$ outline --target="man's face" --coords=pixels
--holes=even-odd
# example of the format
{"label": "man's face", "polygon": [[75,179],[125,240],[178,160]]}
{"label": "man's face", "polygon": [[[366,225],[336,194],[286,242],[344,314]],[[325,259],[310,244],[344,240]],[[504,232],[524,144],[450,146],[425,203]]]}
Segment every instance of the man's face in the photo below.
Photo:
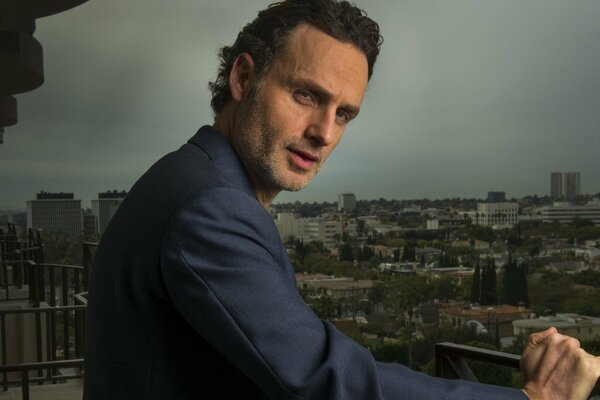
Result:
{"label": "man's face", "polygon": [[273,197],[281,190],[298,191],[310,182],[341,138],[346,126],[358,113],[368,82],[368,67],[365,55],[351,44],[342,43],[309,25],[304,24],[297,27],[292,33],[282,55],[274,62],[250,95],[245,97],[240,103],[234,126],[232,142],[250,175],[259,196]]}

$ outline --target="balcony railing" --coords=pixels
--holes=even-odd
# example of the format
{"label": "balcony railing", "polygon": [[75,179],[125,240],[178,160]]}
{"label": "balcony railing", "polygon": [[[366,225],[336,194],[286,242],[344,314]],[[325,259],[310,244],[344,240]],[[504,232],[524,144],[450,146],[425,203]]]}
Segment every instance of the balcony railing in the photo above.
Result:
{"label": "balcony railing", "polygon": [[[87,301],[87,289],[97,243],[87,242],[83,244],[82,266],[73,266],[44,263],[43,246],[39,232],[29,231],[27,242],[18,242],[14,228],[7,233],[0,233],[0,290],[4,289],[5,295],[0,300],[19,300],[10,298],[9,292],[11,288],[28,288],[26,300],[29,300],[30,306],[22,309],[0,311],[0,349],[2,353],[0,372],[4,392],[8,387],[21,386],[22,399],[29,400],[29,388],[31,384],[54,383],[83,376],[83,361],[85,313]],[[451,343],[437,343],[435,352],[436,376],[448,378],[456,378],[477,381],[477,378],[467,363],[468,359],[519,369],[519,356],[506,353]],[[33,319],[35,327],[35,356],[36,362],[8,365],[6,322],[18,316]],[[59,373],[59,368],[74,368],[76,372],[66,375]],[[57,340],[62,335],[63,341]]]}
{"label": "balcony railing", "polygon": [[[42,384],[46,382],[50,382],[65,381],[71,379],[81,379],[83,376],[83,359],[73,359],[69,360],[54,361],[37,363],[29,363],[14,365],[4,365],[0,366],[0,373],[5,376],[12,372],[19,374],[19,379],[5,381],[12,386],[20,386],[21,390],[21,396],[22,400],[30,400],[30,388],[31,384]],[[41,369],[49,372],[45,375],[34,377],[30,377],[30,372]],[[76,371],[70,374],[61,373],[57,375],[56,371],[60,368],[70,368]],[[6,391],[6,386],[4,390]]]}
{"label": "balcony railing", "polygon": [[[87,242],[83,244],[83,253],[82,266],[77,266],[45,263],[42,239],[39,230],[29,229],[26,241],[19,241],[14,226],[9,226],[8,232],[0,232],[0,305],[4,305],[0,311],[0,385],[5,393],[9,387],[21,386],[21,399],[29,399],[30,384],[61,383],[68,379],[83,377],[83,352],[85,341],[85,318],[87,286],[97,243]],[[60,371],[59,368],[75,368],[75,373]]]}
{"label": "balcony railing", "polygon": [[520,356],[512,354],[452,343],[445,342],[436,344],[435,349],[435,358],[436,376],[453,379],[461,379],[473,381],[479,381],[467,363],[466,359],[485,362],[497,365],[505,366],[520,370]]}

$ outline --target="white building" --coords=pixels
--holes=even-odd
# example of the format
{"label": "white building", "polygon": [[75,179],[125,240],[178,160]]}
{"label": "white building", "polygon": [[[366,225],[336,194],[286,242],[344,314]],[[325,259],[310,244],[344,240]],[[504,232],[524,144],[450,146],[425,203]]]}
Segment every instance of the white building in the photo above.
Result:
{"label": "white building", "polygon": [[596,202],[591,202],[584,205],[575,205],[567,203],[555,203],[551,206],[542,207],[542,216],[544,222],[552,222],[569,223],[576,219],[587,219],[593,221],[596,226],[600,226],[600,201],[594,201]]}
{"label": "white building", "polygon": [[600,318],[568,313],[563,313],[552,316],[545,316],[537,318],[516,320],[512,322],[515,335],[527,335],[533,332],[537,332],[545,330],[551,327],[555,327],[561,334],[567,335],[582,340],[596,339],[600,334]]}
{"label": "white building", "polygon": [[61,232],[65,234],[68,240],[76,240],[82,233],[82,212],[80,199],[74,199],[73,193],[53,193],[41,192],[36,195],[36,200],[30,200],[26,202],[27,208],[27,227],[40,229],[50,232]]}
{"label": "white building", "polygon": [[297,237],[297,231],[295,226],[296,216],[292,213],[278,213],[275,222],[276,226],[281,237],[284,241],[292,237]]}
{"label": "white building", "polygon": [[292,237],[299,239],[306,243],[313,241],[317,241],[322,242],[325,247],[330,248],[336,247],[342,234],[342,225],[341,221],[321,218],[296,218],[294,214],[290,213],[278,213],[275,223],[281,237],[284,241]]}
{"label": "white building", "polygon": [[102,235],[115,213],[125,197],[127,193],[124,191],[119,192],[115,190],[116,191],[109,191],[98,194],[98,199],[92,200],[92,213],[96,220],[96,233]]}
{"label": "white building", "polygon": [[471,217],[473,223],[483,226],[488,226],[494,228],[508,228],[513,226],[518,223],[518,213],[519,207],[517,202],[504,202],[500,203],[478,203],[476,213],[469,212],[469,216]]}
{"label": "white building", "polygon": [[317,241],[322,242],[325,247],[330,248],[336,247],[342,235],[342,225],[340,221],[323,219],[317,218],[313,219],[307,218],[301,218],[297,220],[298,232],[297,237],[301,238],[306,243],[313,241]]}
{"label": "white building", "polygon": [[426,229],[429,230],[439,230],[439,220],[437,219],[426,220]]}

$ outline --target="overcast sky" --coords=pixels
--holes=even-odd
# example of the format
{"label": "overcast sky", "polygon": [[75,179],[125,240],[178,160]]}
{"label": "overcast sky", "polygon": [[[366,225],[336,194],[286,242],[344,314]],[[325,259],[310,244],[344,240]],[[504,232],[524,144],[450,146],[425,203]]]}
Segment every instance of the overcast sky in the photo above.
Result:
{"label": "overcast sky", "polygon": [[[600,0],[364,0],[357,2],[381,27],[385,42],[358,119],[350,124],[342,141],[314,182],[301,192],[280,194],[278,201],[336,201],[337,193],[354,192],[359,199],[388,198],[402,199],[460,197],[484,197],[489,190],[501,190],[514,197],[548,194],[551,171],[580,171],[582,192],[600,193]],[[0,206],[22,207],[41,190],[74,192],[86,208],[101,190],[128,189],[157,158],[183,144],[203,124],[212,123],[207,84],[215,76],[217,48],[233,41],[239,29],[269,2],[253,0],[92,0],[76,8],[38,21],[35,36],[44,47],[45,83],[33,92],[18,95],[19,123],[6,129],[0,151]]]}

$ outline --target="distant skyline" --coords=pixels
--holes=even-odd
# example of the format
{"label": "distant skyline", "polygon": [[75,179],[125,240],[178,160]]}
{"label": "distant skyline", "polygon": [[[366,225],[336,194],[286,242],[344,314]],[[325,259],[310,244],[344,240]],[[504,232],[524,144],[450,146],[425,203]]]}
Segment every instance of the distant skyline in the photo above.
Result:
{"label": "distant skyline", "polygon": [[[550,173],[554,171],[580,171],[582,193],[600,193],[600,54],[596,40],[600,37],[600,2],[549,0],[364,0],[356,2],[380,23],[385,42],[358,119],[349,126],[342,141],[313,183],[299,193],[282,193],[275,202],[336,201],[338,193],[353,192],[358,199],[388,198],[403,199],[464,197],[484,198],[488,191],[506,191],[507,198],[550,194]],[[0,207],[21,208],[41,190],[72,192],[86,204],[106,190],[127,190],[154,161],[184,143],[202,124],[212,124],[207,83],[215,77],[218,47],[232,42],[240,28],[270,2],[260,1],[128,0],[92,0],[69,11],[38,20],[35,36],[44,48],[45,83],[33,92],[17,95],[19,123],[6,129],[0,151]]]}

